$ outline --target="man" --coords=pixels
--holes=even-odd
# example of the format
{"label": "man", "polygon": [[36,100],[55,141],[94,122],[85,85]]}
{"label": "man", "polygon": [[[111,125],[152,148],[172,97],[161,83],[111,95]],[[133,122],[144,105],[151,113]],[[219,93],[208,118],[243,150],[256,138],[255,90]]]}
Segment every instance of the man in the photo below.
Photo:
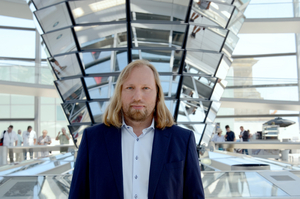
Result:
{"label": "man", "polygon": [[172,116],[165,104],[163,91],[160,82],[158,73],[152,64],[144,60],[138,60],[131,63],[123,69],[117,80],[114,94],[103,116],[104,123],[85,129],[78,153],[69,195],[69,199],[80,198],[133,199],[159,198],[186,199],[203,199],[204,195],[195,141],[193,132],[174,125]]}
{"label": "man", "polygon": [[[23,138],[23,146],[32,146],[36,145],[37,136],[35,131],[33,131],[31,126],[28,126],[27,131],[24,131],[22,136]],[[24,156],[24,160],[27,160],[27,150],[25,149],[23,150]],[[31,149],[29,149],[30,158],[33,159],[33,150]]]}
{"label": "man", "polygon": [[[22,139],[21,133],[22,133],[20,129],[19,128],[17,136],[18,138],[16,147],[17,146],[21,146],[23,142],[23,137]],[[22,161],[21,154],[22,153],[16,153],[16,160],[17,162],[21,162]]]}
{"label": "man", "polygon": [[[242,142],[248,142],[249,140],[249,132],[244,130],[244,127],[242,126],[240,126],[240,130],[241,130],[239,137],[240,138]],[[242,153],[248,155],[249,155],[248,153],[248,149],[242,149]]]}
{"label": "man", "polygon": [[[3,137],[3,146],[11,147],[17,145],[17,139],[18,141],[17,135],[15,131],[13,131],[13,127],[14,126],[10,125],[7,130],[7,131],[2,132],[1,136],[0,137],[1,140]],[[13,150],[11,149],[9,149],[9,155],[10,163],[13,163],[14,161]]]}
{"label": "man", "polygon": [[[226,125],[225,127],[226,131],[226,135],[224,136],[226,139],[226,141],[235,142],[236,140],[234,132],[230,130],[230,129],[229,125]],[[234,150],[234,148],[230,147],[226,149],[228,152],[233,152]]]}
{"label": "man", "polygon": [[[61,132],[59,131],[57,136],[56,139],[57,140],[61,141],[60,142],[60,145],[69,144],[69,140],[70,138],[66,131],[67,130],[63,127],[61,130],[62,132],[62,134],[60,134]],[[68,152],[68,147],[61,147],[60,151],[61,153],[64,152]]]}
{"label": "man", "polygon": [[[47,135],[48,131],[47,130],[43,130],[42,133],[43,135],[39,137],[37,142],[39,146],[40,145],[50,145],[52,141],[51,140],[50,136]],[[45,157],[49,156],[49,151],[45,149],[42,149],[40,153],[41,153],[40,157]]]}

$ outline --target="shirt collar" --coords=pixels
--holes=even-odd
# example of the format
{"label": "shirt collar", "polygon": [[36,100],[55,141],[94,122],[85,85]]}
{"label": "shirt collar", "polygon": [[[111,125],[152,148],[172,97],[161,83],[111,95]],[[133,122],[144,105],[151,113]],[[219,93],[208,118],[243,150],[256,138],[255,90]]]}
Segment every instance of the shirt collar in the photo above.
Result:
{"label": "shirt collar", "polygon": [[[154,119],[153,117],[151,125],[149,127],[145,128],[145,130],[154,129],[155,129],[154,122],[155,124]],[[122,127],[125,127],[126,128],[131,126],[128,126],[125,122],[123,114],[122,117]]]}

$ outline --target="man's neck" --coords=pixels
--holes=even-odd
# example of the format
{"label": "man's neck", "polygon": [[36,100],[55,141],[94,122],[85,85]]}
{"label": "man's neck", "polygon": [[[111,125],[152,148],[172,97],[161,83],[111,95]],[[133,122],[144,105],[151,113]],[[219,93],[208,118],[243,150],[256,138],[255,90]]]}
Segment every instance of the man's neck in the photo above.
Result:
{"label": "man's neck", "polygon": [[142,134],[142,130],[150,126],[152,122],[153,118],[153,116],[149,117],[144,121],[135,121],[131,120],[125,116],[124,117],[125,122],[129,127],[130,125],[133,129],[133,131],[137,136],[138,137]]}

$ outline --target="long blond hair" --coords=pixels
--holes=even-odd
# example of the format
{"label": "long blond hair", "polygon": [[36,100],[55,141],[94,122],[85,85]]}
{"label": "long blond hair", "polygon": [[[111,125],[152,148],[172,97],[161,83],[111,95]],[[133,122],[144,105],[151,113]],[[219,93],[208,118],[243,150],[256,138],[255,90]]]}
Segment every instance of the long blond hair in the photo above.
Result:
{"label": "long blond hair", "polygon": [[124,82],[129,75],[133,68],[143,65],[148,66],[153,72],[157,88],[157,96],[155,109],[154,113],[154,117],[156,128],[163,129],[166,127],[171,127],[174,123],[172,115],[166,106],[164,100],[164,95],[160,81],[158,72],[154,66],[146,60],[137,60],[132,62],[125,67],[120,74],[118,78],[113,96],[110,100],[110,102],[105,111],[103,117],[103,123],[108,126],[112,125],[120,128],[122,124],[122,107],[121,98],[122,86]]}

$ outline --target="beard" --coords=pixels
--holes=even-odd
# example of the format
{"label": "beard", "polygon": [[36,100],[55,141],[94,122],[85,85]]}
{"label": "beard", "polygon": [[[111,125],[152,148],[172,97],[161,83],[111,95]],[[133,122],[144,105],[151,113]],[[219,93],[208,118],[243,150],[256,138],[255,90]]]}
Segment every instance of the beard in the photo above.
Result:
{"label": "beard", "polygon": [[[129,119],[133,121],[140,122],[145,121],[148,117],[150,115],[148,110],[147,109],[146,107],[144,110],[138,110],[134,109],[129,106],[128,108],[127,106],[125,110],[123,107],[123,112]],[[154,112],[154,108],[152,112],[151,110],[151,113]]]}

